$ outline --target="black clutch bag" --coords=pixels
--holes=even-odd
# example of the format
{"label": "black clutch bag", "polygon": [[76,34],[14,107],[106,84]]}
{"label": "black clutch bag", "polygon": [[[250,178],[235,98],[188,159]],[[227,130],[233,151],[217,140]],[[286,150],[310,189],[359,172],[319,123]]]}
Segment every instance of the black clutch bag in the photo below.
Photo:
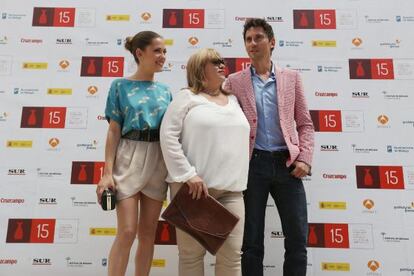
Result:
{"label": "black clutch bag", "polygon": [[102,194],[101,199],[101,205],[103,210],[108,211],[113,210],[115,209],[116,201],[115,193],[111,190],[110,189],[106,189]]}

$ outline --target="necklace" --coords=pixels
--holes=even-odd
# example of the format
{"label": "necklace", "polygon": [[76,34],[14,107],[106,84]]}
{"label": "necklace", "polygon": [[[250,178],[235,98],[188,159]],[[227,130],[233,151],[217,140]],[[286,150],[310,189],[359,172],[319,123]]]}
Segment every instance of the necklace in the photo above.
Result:
{"label": "necklace", "polygon": [[219,95],[221,94],[221,90],[219,89],[217,90],[212,92],[204,91],[204,92],[210,96],[214,97]]}

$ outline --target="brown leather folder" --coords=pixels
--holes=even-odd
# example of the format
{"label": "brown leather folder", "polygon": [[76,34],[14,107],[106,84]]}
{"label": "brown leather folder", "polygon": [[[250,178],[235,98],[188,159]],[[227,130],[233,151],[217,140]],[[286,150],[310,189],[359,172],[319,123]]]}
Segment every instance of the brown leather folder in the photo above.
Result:
{"label": "brown leather folder", "polygon": [[239,217],[233,214],[215,199],[209,195],[207,198],[203,197],[197,200],[192,199],[192,195],[189,194],[189,188],[187,184],[184,183],[174,198],[163,213],[162,218],[193,237],[213,255],[215,255],[233,229],[236,225],[239,219]]}

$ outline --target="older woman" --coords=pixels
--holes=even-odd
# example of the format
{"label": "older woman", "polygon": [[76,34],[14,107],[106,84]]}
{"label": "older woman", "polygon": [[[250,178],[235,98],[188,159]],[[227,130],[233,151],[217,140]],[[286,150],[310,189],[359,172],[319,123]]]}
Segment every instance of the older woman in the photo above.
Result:
{"label": "older woman", "polygon": [[[244,204],[241,191],[246,190],[249,158],[249,125],[235,97],[222,89],[222,84],[225,79],[224,66],[224,61],[214,49],[202,49],[190,57],[187,64],[187,76],[188,88],[178,92],[166,112],[160,130],[160,137],[161,147],[168,172],[167,182],[170,183],[171,194],[172,198],[182,185],[188,185],[190,193],[195,200],[208,194],[214,197],[229,210],[240,217],[240,220],[216,255],[215,274],[219,276],[231,276],[241,275],[241,248],[243,236],[244,218]],[[193,276],[204,275],[204,257],[206,250],[194,239],[184,232],[177,229],[177,240],[179,252],[179,276]]]}

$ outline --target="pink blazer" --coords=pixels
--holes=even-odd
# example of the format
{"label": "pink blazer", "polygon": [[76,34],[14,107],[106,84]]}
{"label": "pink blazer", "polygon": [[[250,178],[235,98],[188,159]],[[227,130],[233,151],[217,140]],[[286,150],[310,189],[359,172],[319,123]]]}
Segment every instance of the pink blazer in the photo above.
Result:
{"label": "pink blazer", "polygon": [[[296,160],[304,162],[311,166],[314,146],[314,126],[307,106],[302,83],[301,78],[298,72],[292,70],[279,68],[275,66],[277,89],[278,104],[281,129],[285,139],[290,155],[286,165],[289,166]],[[250,157],[255,144],[257,125],[257,112],[256,108],[255,95],[251,78],[251,70],[249,68],[230,75],[223,86],[226,90],[230,91],[237,97],[240,104],[250,125]]]}

